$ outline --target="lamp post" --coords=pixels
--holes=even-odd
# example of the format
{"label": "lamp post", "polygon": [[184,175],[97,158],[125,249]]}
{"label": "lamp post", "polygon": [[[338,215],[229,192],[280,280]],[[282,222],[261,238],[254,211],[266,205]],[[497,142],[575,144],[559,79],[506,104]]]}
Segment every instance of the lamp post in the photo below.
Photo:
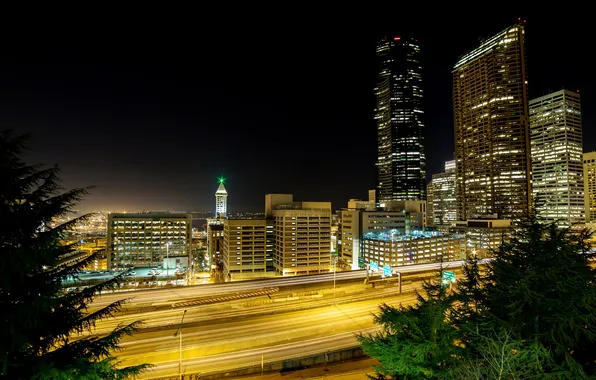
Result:
{"label": "lamp post", "polygon": [[182,329],[184,317],[187,311],[188,310],[184,310],[181,320],[180,326],[175,333],[174,336],[175,337],[179,335],[179,379],[182,380],[182,374],[181,370],[182,362]]}

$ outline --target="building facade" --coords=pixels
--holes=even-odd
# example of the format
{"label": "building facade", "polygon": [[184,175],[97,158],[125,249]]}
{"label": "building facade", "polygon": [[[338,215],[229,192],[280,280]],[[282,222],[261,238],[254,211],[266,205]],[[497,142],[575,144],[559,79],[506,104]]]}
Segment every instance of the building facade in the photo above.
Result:
{"label": "building facade", "polygon": [[470,219],[472,215],[496,214],[501,219],[517,219],[529,211],[531,204],[529,124],[525,52],[524,24],[514,25],[483,41],[480,46],[460,58],[453,68],[453,88],[454,132],[457,187],[457,220]]}
{"label": "building facade", "polygon": [[417,41],[409,38],[393,37],[381,40],[377,46],[378,77],[374,93],[376,98],[375,119],[377,124],[378,144],[377,175],[377,202],[392,200],[426,200],[426,161],[422,102],[423,98],[420,56],[420,49]]}
{"label": "building facade", "polygon": [[188,267],[190,261],[192,228],[192,214],[154,213],[140,213],[136,214],[122,213],[109,213],[108,218],[107,247],[108,251],[108,269],[123,269],[133,267],[155,267],[170,263],[182,267]]}
{"label": "building facade", "polygon": [[[434,174],[432,176],[432,217],[434,226],[447,226],[452,222],[457,220],[456,183],[456,173],[455,160],[445,162],[445,172]],[[430,209],[430,200],[427,203]]]}
{"label": "building facade", "polygon": [[596,152],[583,153],[584,184],[585,200],[585,217],[586,223],[596,223]]}
{"label": "building facade", "polygon": [[[272,265],[272,255],[268,252],[272,252],[273,237],[271,232],[272,220],[260,219],[225,219],[223,229],[223,261],[224,275],[228,276],[228,280],[243,278],[248,278],[263,277],[267,275],[273,275],[272,271],[267,272],[268,266],[268,258]],[[268,251],[268,245],[271,249]]]}
{"label": "building facade", "polygon": [[266,199],[266,216],[271,216],[275,227],[275,245],[273,265],[278,274],[285,276],[326,273],[331,270],[331,202],[294,202],[292,194],[267,194]]}
{"label": "building facade", "polygon": [[492,257],[492,251],[496,249],[501,245],[503,241],[509,238],[512,231],[512,227],[511,220],[490,219],[478,219],[463,221],[456,221],[449,229],[449,233],[461,236],[465,236],[466,242],[466,250],[467,254],[482,257]]}
{"label": "building facade", "polygon": [[215,217],[221,219],[226,218],[227,214],[227,200],[228,194],[226,189],[224,185],[224,178],[219,178],[219,184],[218,188],[215,193],[216,201]]}
{"label": "building facade", "polygon": [[223,220],[212,218],[207,219],[207,250],[208,266],[212,270],[219,269],[220,271],[223,267],[223,259],[222,255],[223,251],[224,229]]}
{"label": "building facade", "polygon": [[339,255],[343,261],[350,265],[352,269],[358,269],[362,264],[359,260],[362,256],[361,252],[362,236],[370,232],[397,231],[402,234],[407,234],[414,230],[423,230],[426,225],[425,201],[389,201],[383,204],[385,208],[369,208],[367,203],[350,201],[347,209],[340,210],[341,220]]}
{"label": "building facade", "polygon": [[376,232],[367,233],[363,237],[363,242],[362,246],[364,260],[366,264],[376,263],[379,268],[388,265],[393,267],[398,266],[458,260],[465,258],[465,239],[463,236],[442,234],[437,232],[423,232],[418,230],[407,234],[400,234],[394,231]]}
{"label": "building facade", "polygon": [[432,179],[427,185],[427,208],[426,225],[430,227],[435,227],[434,218],[434,185]]}
{"label": "building facade", "polygon": [[576,225],[585,223],[582,128],[580,100],[579,93],[563,90],[556,92],[531,100],[529,104],[530,122],[530,135],[532,166],[532,194],[536,210],[541,217],[564,226]]}

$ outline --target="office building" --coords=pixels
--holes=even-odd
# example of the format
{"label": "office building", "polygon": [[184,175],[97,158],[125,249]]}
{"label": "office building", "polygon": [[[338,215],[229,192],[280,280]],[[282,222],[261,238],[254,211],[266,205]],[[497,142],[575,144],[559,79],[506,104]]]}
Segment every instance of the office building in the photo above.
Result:
{"label": "office building", "polygon": [[501,245],[503,241],[509,238],[512,231],[512,227],[511,220],[504,220],[487,217],[486,218],[463,221],[455,221],[448,231],[452,234],[465,237],[466,241],[466,254],[482,257],[493,257],[492,251],[496,249]]}
{"label": "office building", "polygon": [[596,152],[583,153],[584,188],[585,194],[585,217],[586,223],[596,223]]}
{"label": "office building", "polygon": [[224,221],[227,216],[227,200],[228,194],[224,184],[225,179],[221,176],[218,180],[219,185],[215,194],[216,201],[215,208],[215,218],[207,218],[207,257],[209,261],[208,265],[216,277],[222,274],[223,266],[223,255],[222,257],[224,241]]}
{"label": "office building", "polygon": [[583,165],[582,130],[580,99],[579,93],[563,90],[562,90],[531,100],[529,104],[530,122],[530,136],[532,167],[532,193],[535,207],[540,217],[552,222],[556,222],[562,226],[585,224],[584,184]]}
{"label": "office building", "polygon": [[524,24],[512,26],[485,40],[475,49],[461,57],[453,67],[453,93],[455,149],[457,186],[457,220],[468,220],[474,215],[496,214],[499,219],[518,219],[529,211],[531,204],[529,123],[528,112]]}
{"label": "office building", "polygon": [[258,278],[273,274],[273,271],[267,271],[267,260],[272,268],[273,239],[273,225],[272,220],[260,219],[225,219],[223,229],[224,240],[223,247],[223,261],[224,275],[228,277],[228,280]]}
{"label": "office building", "polygon": [[223,219],[208,218],[207,221],[207,258],[209,261],[207,264],[210,269],[223,269],[223,257],[222,259],[224,236],[224,230]]}
{"label": "office building", "polygon": [[191,232],[192,214],[157,213],[140,213],[136,214],[122,213],[109,213],[108,218],[107,246],[108,250],[108,268],[113,269],[121,269],[133,267],[153,267],[162,266],[166,268],[188,267],[190,255]]}
{"label": "office building", "polygon": [[434,185],[432,181],[432,179],[427,185],[427,208],[426,225],[429,227],[435,227],[434,218]]}
{"label": "office building", "polygon": [[423,98],[420,56],[420,49],[417,41],[410,38],[400,37],[386,37],[378,43],[376,51],[378,66],[378,76],[374,93],[376,98],[375,119],[377,125],[378,145],[377,174],[377,203],[392,200],[426,200],[426,164],[422,102]]}
{"label": "office building", "polygon": [[372,267],[382,268],[385,264],[393,267],[398,266],[458,260],[465,258],[465,237],[453,234],[448,235],[433,231],[433,232],[417,230],[407,234],[401,234],[396,231],[372,232],[363,235],[362,252],[365,263]]}
{"label": "office building", "polygon": [[362,236],[370,232],[397,231],[401,234],[407,234],[414,230],[422,230],[425,226],[425,201],[389,201],[383,204],[383,208],[370,208],[370,202],[357,201],[351,200],[347,208],[340,211],[341,219],[339,235],[339,257],[354,269],[358,269],[363,263],[358,259],[363,257],[361,253]]}
{"label": "office building", "polygon": [[[457,219],[456,186],[456,173],[455,160],[445,162],[445,172],[434,174],[432,176],[432,213],[433,225],[439,227],[447,226]],[[430,201],[426,201],[430,209]]]}
{"label": "office building", "polygon": [[272,218],[275,228],[274,268],[277,273],[286,276],[323,273],[329,272],[331,267],[331,202],[294,202],[292,194],[267,194],[266,199],[266,207],[265,214],[266,218]]}

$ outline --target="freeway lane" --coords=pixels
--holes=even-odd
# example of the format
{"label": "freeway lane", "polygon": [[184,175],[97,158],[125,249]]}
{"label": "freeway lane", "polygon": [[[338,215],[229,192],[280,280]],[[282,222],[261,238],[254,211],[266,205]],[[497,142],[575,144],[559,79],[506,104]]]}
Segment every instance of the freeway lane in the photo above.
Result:
{"label": "freeway lane", "polygon": [[[270,347],[250,349],[231,353],[196,357],[183,361],[182,373],[207,373],[215,371],[230,370],[241,367],[260,366],[262,356],[265,363],[295,358],[300,356],[356,346],[357,341],[352,331],[334,335],[309,339],[293,343],[284,344]],[[157,379],[178,374],[178,361],[174,360],[166,363],[161,363],[154,369],[139,377],[143,379]],[[360,330],[365,333],[378,331],[377,327]]]}
{"label": "freeway lane", "polygon": [[[156,378],[178,374],[179,340],[173,335],[179,325],[183,310],[187,309],[183,329],[183,372],[192,373],[216,371],[260,364],[261,354],[268,361],[298,357],[340,348],[353,347],[356,343],[354,332],[375,330],[379,328],[373,324],[372,313],[378,311],[378,305],[382,302],[395,305],[415,302],[414,289],[421,286],[418,274],[406,275],[427,271],[424,275],[432,276],[437,264],[427,264],[400,268],[402,275],[402,294],[398,294],[398,284],[377,284],[376,288],[357,280],[367,275],[364,271],[336,273],[337,279],[357,279],[351,283],[337,283],[335,293],[330,284],[333,274],[230,283],[102,295],[97,306],[125,297],[132,297],[135,307],[146,305],[164,305],[159,309],[131,309],[129,314],[121,313],[97,324],[97,334],[108,333],[119,324],[142,320],[145,324],[140,331],[122,341],[122,350],[115,354],[123,365],[150,363],[157,366],[140,378]],[[273,294],[223,302],[176,308],[172,307],[173,303],[209,296],[227,295],[273,287],[278,286],[280,291]],[[443,264],[451,270],[458,268],[462,262]],[[289,288],[290,285],[309,285],[305,287]]]}
{"label": "freeway lane", "polygon": [[[200,323],[183,328],[183,367],[186,372],[205,372],[253,365],[256,359],[260,364],[260,354],[265,353],[270,361],[280,358],[296,357],[333,349],[349,347],[355,345],[354,332],[374,329],[371,312],[377,312],[379,303],[384,302],[391,304],[408,303],[415,301],[414,293],[398,295],[395,288],[377,292],[376,298],[368,293],[368,299],[350,303],[345,303],[308,310],[283,312],[265,316],[247,316],[240,320],[227,318],[216,323],[204,325]],[[123,365],[138,364],[144,362],[154,363],[157,367],[140,378],[155,378],[161,376],[177,374],[179,352],[178,339],[173,337],[174,329],[155,332],[136,334],[122,343],[123,351],[117,354]],[[268,354],[274,352],[275,356]]]}
{"label": "freeway lane", "polygon": [[[235,302],[227,302],[209,305],[204,305],[131,314],[118,314],[113,318],[99,322],[96,327],[96,334],[106,334],[121,324],[127,324],[139,320],[143,322],[141,331],[149,330],[177,328],[184,309],[188,310],[185,320],[185,326],[190,326],[197,323],[208,323],[225,318],[239,318],[296,310],[309,309],[321,306],[328,306],[332,301],[333,288],[319,289],[314,295],[312,291],[307,296],[289,297],[296,294],[285,291],[273,295],[273,299],[263,296]],[[351,302],[373,298],[379,299],[385,294],[391,294],[396,292],[395,284],[390,288],[373,289],[370,285],[358,284],[344,285],[340,284],[336,288],[337,302]],[[401,287],[403,292],[413,291],[415,284],[405,284]]]}
{"label": "freeway lane", "polygon": [[[282,286],[291,286],[313,284],[327,281],[333,281],[333,273],[327,274],[292,277],[282,277],[270,279],[238,282],[231,282],[220,284],[203,284],[191,286],[126,292],[105,293],[97,296],[91,305],[92,308],[98,308],[119,300],[126,298],[137,305],[152,304],[170,304],[183,301],[187,299],[192,300],[198,297],[203,297],[251,291]],[[336,273],[336,281],[351,279],[362,279],[366,278],[366,274],[364,270],[355,271],[341,272]]]}
{"label": "freeway lane", "polygon": [[[136,305],[164,305],[203,297],[258,290],[268,288],[314,284],[333,281],[333,273],[293,277],[281,277],[269,279],[238,282],[232,282],[220,284],[203,284],[191,286],[125,292],[105,293],[97,296],[90,306],[90,311],[122,299],[127,298]],[[395,273],[407,274],[419,272],[428,272],[436,270],[442,265],[444,269],[460,268],[464,261],[455,261],[451,262],[413,265],[393,267]],[[366,278],[366,270],[358,270],[354,271],[340,272],[335,273],[337,281]],[[482,259],[481,264],[486,263],[492,259]]]}

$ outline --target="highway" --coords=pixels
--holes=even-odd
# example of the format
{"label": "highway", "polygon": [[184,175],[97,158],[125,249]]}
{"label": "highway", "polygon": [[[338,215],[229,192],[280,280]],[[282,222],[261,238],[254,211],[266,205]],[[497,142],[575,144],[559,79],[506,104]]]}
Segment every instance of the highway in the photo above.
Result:
{"label": "highway", "polygon": [[[333,274],[230,283],[102,295],[96,305],[104,305],[127,296],[132,299],[130,306],[161,305],[161,308],[137,312],[133,309],[97,324],[97,334],[104,334],[121,324],[142,320],[144,324],[138,332],[122,341],[122,350],[116,353],[123,365],[150,363],[156,366],[139,378],[150,379],[178,375],[179,353],[179,337],[172,336],[179,327],[183,311],[187,310],[182,331],[182,372],[186,374],[226,370],[261,364],[261,359],[267,362],[309,355],[357,345],[355,332],[374,332],[379,328],[373,324],[372,313],[378,311],[378,305],[383,302],[394,305],[407,304],[415,301],[413,290],[421,285],[414,273],[431,274],[438,267],[426,265],[409,268],[399,267],[402,277],[402,295],[396,283],[375,288],[364,284],[365,271],[340,272],[336,273],[336,290],[332,286]],[[181,301],[202,298],[209,297],[224,301],[195,305],[176,307]],[[261,290],[274,288],[272,292],[247,298],[230,298],[238,293]],[[453,262],[442,266],[456,271],[462,264]]]}
{"label": "highway", "polygon": [[[356,345],[355,332],[377,332],[378,326],[373,325],[371,313],[377,311],[379,303],[384,302],[390,304],[405,304],[415,301],[413,292],[398,296],[394,287],[389,290],[376,290],[378,298],[369,292],[361,292],[369,299],[348,303],[338,303],[312,309],[285,312],[278,310],[274,314],[265,315],[258,307],[230,317],[226,310],[220,310],[220,319],[212,312],[202,316],[201,310],[188,309],[188,323],[185,319],[183,334],[183,358],[182,373],[189,373],[217,371],[261,364],[261,354],[266,362],[298,357]],[[174,325],[170,329],[136,334],[122,343],[123,350],[117,354],[123,365],[146,363],[155,364],[155,368],[145,374],[140,378],[155,378],[178,374],[179,352],[179,339],[173,335],[178,326]],[[344,302],[346,297],[337,297],[336,300]],[[293,305],[287,304],[285,308],[292,310]],[[178,312],[177,318],[178,322],[183,312]]]}
{"label": "highway", "polygon": [[[314,284],[333,280],[334,273],[291,277],[280,277],[271,279],[215,284],[202,284],[192,286],[122,292],[105,293],[96,297],[92,305],[93,310],[122,299],[127,299],[136,305],[171,304],[185,300],[192,300],[196,298],[236,292],[245,292],[267,288]],[[463,261],[454,261],[450,262],[393,267],[395,273],[407,274],[421,272],[427,272],[439,269],[441,265],[445,269],[462,267]],[[366,278],[366,270],[354,270],[356,271],[339,272],[335,274],[337,281]],[[481,263],[487,262],[492,259],[482,259]]]}

